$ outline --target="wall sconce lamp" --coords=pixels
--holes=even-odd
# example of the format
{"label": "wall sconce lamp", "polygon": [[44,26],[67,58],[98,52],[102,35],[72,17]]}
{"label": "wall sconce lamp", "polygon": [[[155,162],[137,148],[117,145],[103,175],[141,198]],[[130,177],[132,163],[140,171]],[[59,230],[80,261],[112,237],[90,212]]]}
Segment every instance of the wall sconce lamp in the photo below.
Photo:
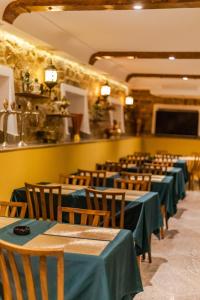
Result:
{"label": "wall sconce lamp", "polygon": [[129,96],[126,96],[125,100],[125,104],[126,106],[130,106],[134,104],[134,99],[131,95],[127,95]]}
{"label": "wall sconce lamp", "polygon": [[101,86],[101,92],[100,90],[101,96],[106,98],[106,97],[110,96],[111,92],[111,88],[108,83],[107,81],[105,84]]}
{"label": "wall sconce lamp", "polygon": [[45,70],[45,83],[46,85],[49,89],[50,96],[51,95],[51,91],[53,87],[57,85],[58,81],[58,73],[56,68],[52,63],[51,61],[51,63]]}

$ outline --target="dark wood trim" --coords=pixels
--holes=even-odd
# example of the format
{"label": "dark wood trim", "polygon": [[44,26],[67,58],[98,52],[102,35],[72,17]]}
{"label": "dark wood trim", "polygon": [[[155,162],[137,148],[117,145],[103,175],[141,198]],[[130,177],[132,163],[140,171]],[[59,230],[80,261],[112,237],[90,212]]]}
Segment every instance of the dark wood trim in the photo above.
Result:
{"label": "dark wood trim", "polygon": [[128,82],[133,78],[163,78],[182,79],[183,77],[187,77],[189,79],[200,79],[200,75],[183,74],[164,74],[142,73],[129,73],[126,78],[126,82]]}
{"label": "dark wood trim", "polygon": [[173,52],[175,51],[167,52],[147,52],[129,51],[100,51],[91,55],[90,59],[89,60],[89,64],[94,65],[96,61],[100,58],[104,58],[104,57],[108,56],[112,58],[124,58],[133,57],[136,59],[167,59],[171,56],[177,57],[175,58],[178,59],[200,59],[200,52]]}
{"label": "dark wood trim", "polygon": [[[138,3],[138,1],[134,0],[94,0],[32,0],[17,0],[11,2],[6,8],[3,15],[3,20],[8,22],[12,24],[18,16],[24,13],[30,12],[55,11],[78,11],[85,10],[83,11],[94,10],[132,10],[134,5]],[[155,0],[157,1],[149,0],[141,0],[140,3],[143,5],[143,9],[164,9],[187,8],[196,8],[200,7],[200,0],[164,0]]]}

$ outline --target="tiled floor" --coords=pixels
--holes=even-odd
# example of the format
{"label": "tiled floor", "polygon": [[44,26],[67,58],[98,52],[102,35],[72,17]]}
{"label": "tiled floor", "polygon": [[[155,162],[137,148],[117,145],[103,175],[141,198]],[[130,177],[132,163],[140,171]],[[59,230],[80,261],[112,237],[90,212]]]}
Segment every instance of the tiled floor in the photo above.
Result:
{"label": "tiled floor", "polygon": [[178,213],[174,218],[170,219],[169,230],[164,240],[159,241],[153,238],[152,244],[153,264],[142,263],[142,275],[144,288],[144,292],[136,296],[133,300],[200,300],[200,191],[196,192],[188,192],[186,197],[179,205]]}

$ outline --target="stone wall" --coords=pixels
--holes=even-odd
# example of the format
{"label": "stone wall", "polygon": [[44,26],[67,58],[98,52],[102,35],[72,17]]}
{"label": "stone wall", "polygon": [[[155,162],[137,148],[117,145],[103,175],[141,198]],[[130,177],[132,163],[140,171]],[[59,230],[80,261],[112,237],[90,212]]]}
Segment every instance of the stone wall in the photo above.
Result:
{"label": "stone wall", "polygon": [[[37,78],[41,84],[44,82],[44,69],[48,66],[50,61],[54,64],[58,71],[58,84],[54,89],[54,93],[59,99],[60,91],[60,83],[64,82],[76,86],[83,88],[88,90],[89,107],[91,108],[93,103],[97,100],[100,92],[100,86],[107,81],[111,87],[112,94],[110,95],[120,100],[119,102],[123,103],[126,90],[126,86],[117,81],[108,78],[95,70],[93,67],[86,66],[67,58],[55,55],[45,50],[42,50],[23,40],[4,31],[0,31],[0,65],[7,65],[14,69],[15,83],[15,92],[22,92],[22,72],[28,70],[31,75],[31,79],[33,80]],[[108,126],[105,124],[100,126],[103,127]],[[105,120],[108,117],[106,113]]]}

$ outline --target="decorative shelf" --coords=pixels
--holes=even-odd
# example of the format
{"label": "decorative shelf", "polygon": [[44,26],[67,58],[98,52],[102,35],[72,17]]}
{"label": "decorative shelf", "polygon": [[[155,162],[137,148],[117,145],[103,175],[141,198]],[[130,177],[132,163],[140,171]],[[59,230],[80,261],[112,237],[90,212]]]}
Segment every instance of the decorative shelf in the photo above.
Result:
{"label": "decorative shelf", "polygon": [[31,93],[21,92],[19,93],[15,93],[16,96],[21,97],[29,98],[34,99],[49,99],[49,97],[44,95]]}

